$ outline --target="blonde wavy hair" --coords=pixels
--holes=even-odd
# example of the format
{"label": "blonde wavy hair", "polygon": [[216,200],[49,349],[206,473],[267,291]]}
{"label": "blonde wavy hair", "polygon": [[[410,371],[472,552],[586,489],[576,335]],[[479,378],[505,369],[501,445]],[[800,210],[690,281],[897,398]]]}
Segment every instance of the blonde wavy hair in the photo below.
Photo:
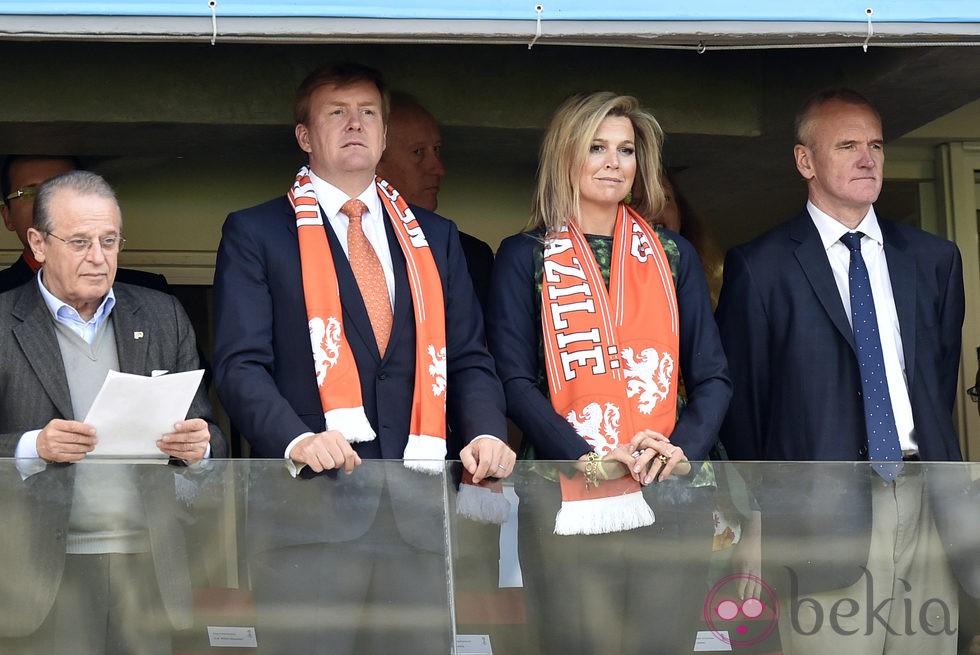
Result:
{"label": "blonde wavy hair", "polygon": [[577,220],[580,215],[579,192],[579,179],[594,136],[601,122],[608,117],[624,117],[629,119],[633,127],[636,152],[637,170],[632,189],[631,207],[648,221],[659,215],[665,203],[665,196],[661,181],[661,158],[663,131],[654,116],[641,108],[636,98],[608,92],[595,92],[571,96],[557,110],[544,136],[540,153],[536,185],[528,228],[544,230],[549,235],[560,231],[568,220]]}

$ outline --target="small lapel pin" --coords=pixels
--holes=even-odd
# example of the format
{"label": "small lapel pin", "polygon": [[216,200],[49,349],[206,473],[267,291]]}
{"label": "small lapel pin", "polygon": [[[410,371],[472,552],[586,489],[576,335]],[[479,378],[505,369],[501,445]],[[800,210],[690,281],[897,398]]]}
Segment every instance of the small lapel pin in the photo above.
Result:
{"label": "small lapel pin", "polygon": [[135,331],[133,334],[133,338],[136,340],[143,338],[144,334],[142,331]]}

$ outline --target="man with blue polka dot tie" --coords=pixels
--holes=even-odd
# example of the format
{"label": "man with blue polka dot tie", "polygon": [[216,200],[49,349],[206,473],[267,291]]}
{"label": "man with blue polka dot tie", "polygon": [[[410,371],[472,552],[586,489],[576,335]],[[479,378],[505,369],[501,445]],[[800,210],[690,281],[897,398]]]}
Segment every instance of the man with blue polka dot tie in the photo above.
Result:
{"label": "man with blue polka dot tie", "polygon": [[854,333],[862,384],[869,459],[876,462],[899,462],[894,465],[875,465],[875,469],[885,481],[891,481],[901,470],[902,451],[892,410],[892,403],[887,382],[885,363],[879,335],[877,316],[870,278],[861,250],[864,233],[857,231],[844,234],[840,239],[850,251],[849,279],[852,326]]}
{"label": "man with blue polka dot tie", "polygon": [[818,93],[804,104],[796,119],[795,164],[807,185],[808,201],[801,215],[728,252],[717,316],[733,383],[733,399],[720,436],[732,459],[810,462],[871,462],[864,467],[822,464],[760,468],[754,492],[761,508],[765,578],[780,596],[779,630],[783,651],[798,654],[946,653],[956,651],[957,586],[934,516],[946,518],[927,490],[933,486],[919,461],[960,461],[962,457],[951,417],[957,388],[964,304],[961,256],[953,243],[913,227],[880,219],[873,208],[883,183],[884,147],[881,118],[865,97],[847,88]]}

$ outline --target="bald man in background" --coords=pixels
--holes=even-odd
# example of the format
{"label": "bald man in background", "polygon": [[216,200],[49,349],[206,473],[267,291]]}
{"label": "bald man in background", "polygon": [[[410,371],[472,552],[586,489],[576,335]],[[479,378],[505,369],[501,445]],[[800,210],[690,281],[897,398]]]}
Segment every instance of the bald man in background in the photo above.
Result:
{"label": "bald man in background", "polygon": [[[446,172],[441,161],[442,140],[436,119],[409,94],[393,93],[387,135],[387,146],[377,167],[377,174],[392,184],[409,203],[434,212],[437,207],[441,181]],[[482,309],[486,311],[486,300],[494,258],[492,249],[488,244],[460,230],[459,235],[470,276]]]}
{"label": "bald man in background", "polygon": [[[377,174],[394,185],[409,203],[434,212],[437,207],[441,180],[446,172],[441,161],[442,138],[435,118],[409,94],[392,93],[386,146],[376,170]],[[499,525],[468,521],[456,521],[455,526],[456,538],[461,545],[454,557],[456,569],[460,574],[457,583],[459,591],[468,594],[469,603],[476,609],[460,618],[461,623],[474,630],[481,629],[467,624],[469,616],[485,616],[493,612],[494,597],[498,589]],[[494,256],[489,244],[459,230],[459,238],[481,310],[485,313]]]}

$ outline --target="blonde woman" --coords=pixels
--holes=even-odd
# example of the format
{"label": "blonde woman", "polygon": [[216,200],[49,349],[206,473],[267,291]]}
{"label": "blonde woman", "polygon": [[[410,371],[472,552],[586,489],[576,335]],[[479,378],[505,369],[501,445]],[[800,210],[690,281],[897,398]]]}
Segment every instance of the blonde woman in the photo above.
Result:
{"label": "blonde woman", "polygon": [[[507,396],[508,413],[524,433],[523,459],[577,461],[567,468],[535,466],[543,474],[520,480],[520,552],[529,616],[547,653],[673,653],[689,651],[694,645],[711,547],[711,472],[689,462],[706,459],[732,393],[703,273],[695,249],[678,234],[650,226],[664,205],[660,159],[662,132],[656,120],[631,97],[601,92],[571,97],[557,111],[544,137],[529,231],[504,240],[497,255],[487,319],[489,340]],[[682,373],[688,395],[687,407],[679,414],[677,388]]]}

